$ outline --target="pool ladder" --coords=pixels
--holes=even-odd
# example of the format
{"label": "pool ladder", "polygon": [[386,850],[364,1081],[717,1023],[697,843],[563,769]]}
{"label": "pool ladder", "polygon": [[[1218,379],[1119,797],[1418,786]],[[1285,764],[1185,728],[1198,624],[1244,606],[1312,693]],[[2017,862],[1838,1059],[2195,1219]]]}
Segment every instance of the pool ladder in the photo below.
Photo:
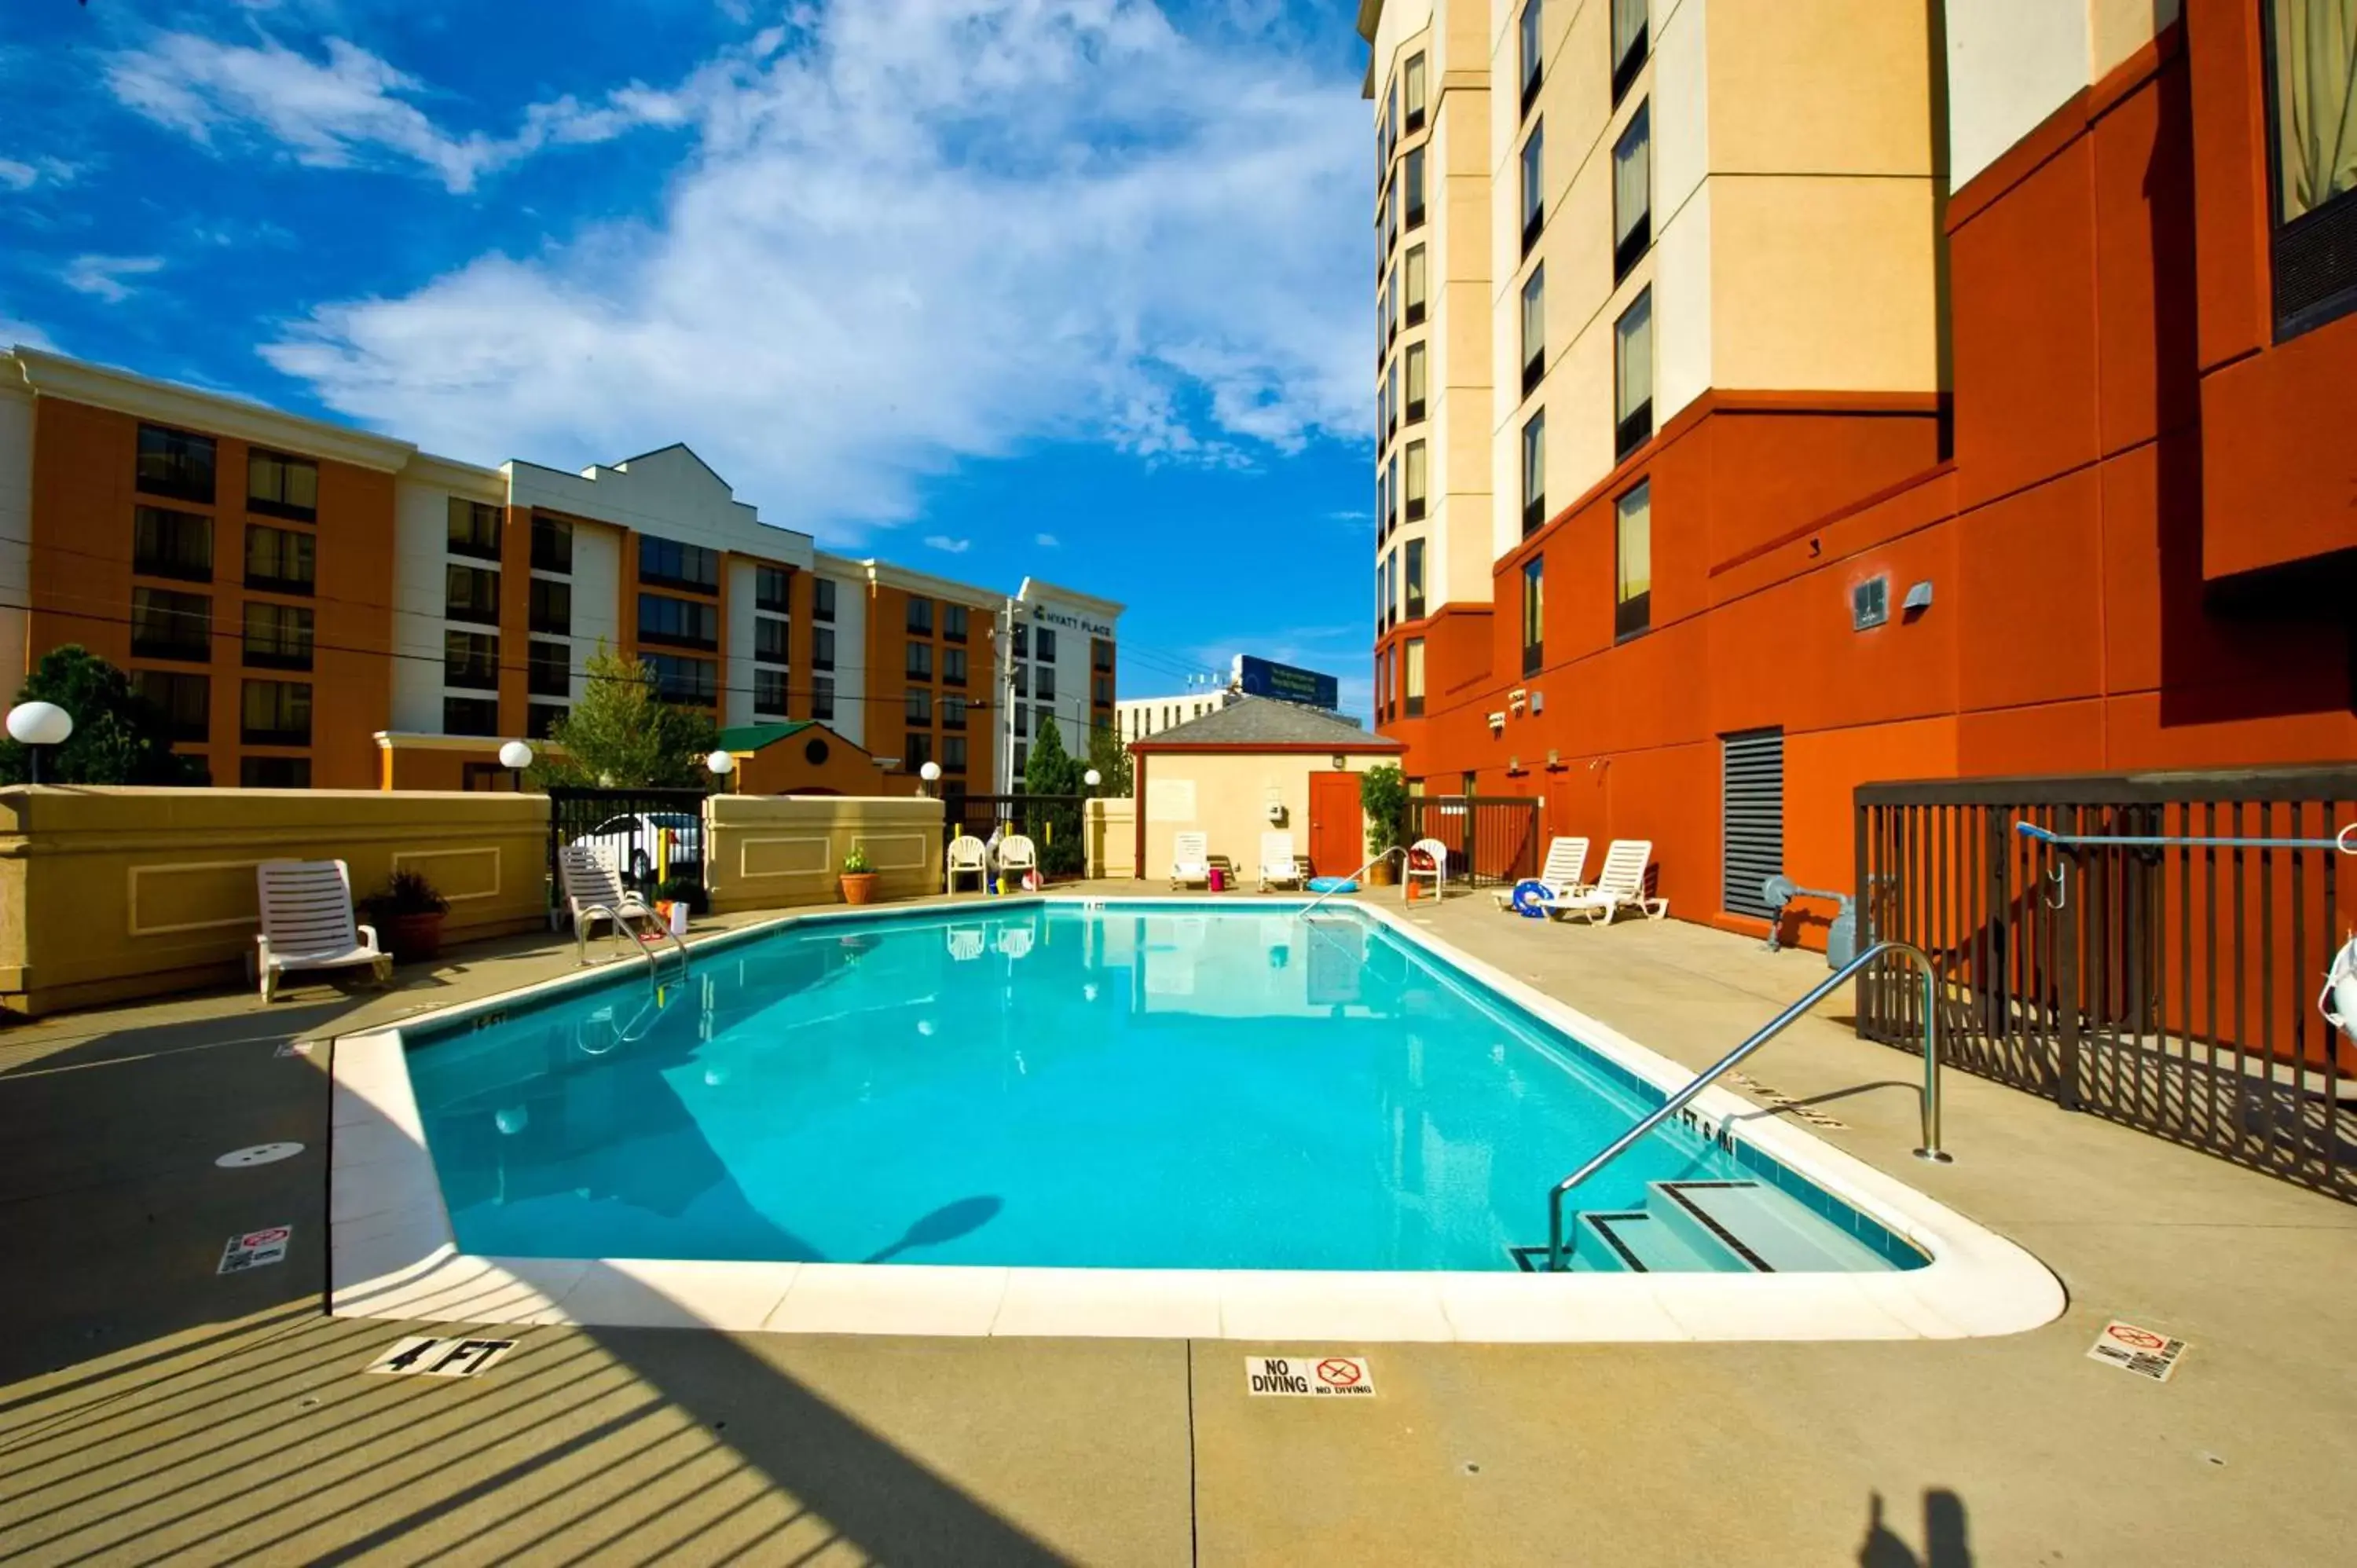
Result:
{"label": "pool ladder", "polygon": [[[587,966],[587,923],[595,917],[602,916],[608,920],[613,940],[636,950],[649,963],[648,976],[651,993],[661,986],[665,955],[661,943],[649,943],[645,927],[634,930],[618,912],[605,904],[584,905],[576,919],[576,949],[579,963]],[[679,961],[678,979],[685,980],[691,966],[690,952],[683,940],[659,920],[653,920],[652,929],[676,950]]]}
{"label": "pool ladder", "polygon": [[1921,1100],[1921,1145],[1913,1151],[1918,1159],[1944,1164],[1953,1158],[1942,1149],[1937,1016],[1937,971],[1922,950],[1903,941],[1885,940],[1872,945],[1696,1077],[1551,1190],[1549,1201],[1548,1272],[1563,1272],[1566,1266],[1565,1210],[1567,1195],[1681,1110],[1720,1077],[1771,1040],[1850,978],[1887,955],[1910,958],[1922,974],[1924,1084]]}

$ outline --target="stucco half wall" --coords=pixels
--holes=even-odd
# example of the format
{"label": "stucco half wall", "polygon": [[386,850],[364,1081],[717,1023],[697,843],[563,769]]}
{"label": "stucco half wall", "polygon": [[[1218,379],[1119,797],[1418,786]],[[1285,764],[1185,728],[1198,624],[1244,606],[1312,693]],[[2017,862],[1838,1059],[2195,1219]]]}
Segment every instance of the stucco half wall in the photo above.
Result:
{"label": "stucco half wall", "polygon": [[725,795],[709,798],[704,810],[713,849],[706,861],[707,889],[714,912],[785,908],[841,902],[840,877],[843,861],[855,846],[863,849],[878,878],[877,894],[887,899],[925,896],[942,889],[943,802],[931,798],[829,797],[769,797]]}
{"label": "stucco half wall", "polygon": [[[1397,746],[1371,735],[1374,746],[1361,750],[1349,746],[1255,749],[1177,746],[1160,749],[1149,744],[1138,746],[1138,854],[1136,874],[1150,878],[1166,876],[1172,865],[1175,834],[1189,830],[1207,833],[1209,854],[1227,856],[1247,878],[1257,865],[1263,832],[1279,829],[1292,832],[1297,854],[1311,854],[1311,775],[1331,771],[1357,772],[1401,759]],[[1357,815],[1356,843],[1365,844],[1363,813]],[[1271,821],[1269,807],[1282,807],[1283,821]]]}

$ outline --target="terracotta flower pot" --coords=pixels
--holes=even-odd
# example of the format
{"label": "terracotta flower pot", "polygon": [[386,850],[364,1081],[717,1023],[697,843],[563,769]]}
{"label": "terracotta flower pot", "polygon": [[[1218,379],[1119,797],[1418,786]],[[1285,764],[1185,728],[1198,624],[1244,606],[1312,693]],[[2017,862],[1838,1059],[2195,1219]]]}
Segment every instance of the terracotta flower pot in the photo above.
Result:
{"label": "terracotta flower pot", "polygon": [[1397,876],[1397,860],[1386,854],[1367,868],[1366,884],[1371,886],[1390,886],[1395,883]]}
{"label": "terracotta flower pot", "polygon": [[438,956],[445,915],[436,911],[384,917],[380,926],[380,934],[386,949],[396,961],[407,963],[429,960]]}
{"label": "terracotta flower pot", "polygon": [[877,875],[871,873],[842,874],[840,880],[844,897],[846,903],[853,906],[866,906],[874,902]]}

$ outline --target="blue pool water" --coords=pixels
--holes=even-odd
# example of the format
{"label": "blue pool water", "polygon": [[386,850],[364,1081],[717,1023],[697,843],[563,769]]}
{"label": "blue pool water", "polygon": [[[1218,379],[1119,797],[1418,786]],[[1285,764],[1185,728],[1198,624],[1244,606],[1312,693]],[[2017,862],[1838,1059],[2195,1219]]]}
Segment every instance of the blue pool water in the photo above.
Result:
{"label": "blue pool water", "polygon": [[[1657,1102],[1624,1074],[1361,916],[1116,904],[1097,910],[1062,903],[811,924],[698,951],[693,975],[652,1004],[640,970],[599,987],[411,1035],[409,1068],[460,1248],[487,1254],[1182,1268],[1511,1270],[1508,1247],[1544,1242],[1549,1187]],[[1642,1208],[1650,1183],[1757,1176],[1685,1129],[1667,1126],[1581,1190],[1582,1208]]]}

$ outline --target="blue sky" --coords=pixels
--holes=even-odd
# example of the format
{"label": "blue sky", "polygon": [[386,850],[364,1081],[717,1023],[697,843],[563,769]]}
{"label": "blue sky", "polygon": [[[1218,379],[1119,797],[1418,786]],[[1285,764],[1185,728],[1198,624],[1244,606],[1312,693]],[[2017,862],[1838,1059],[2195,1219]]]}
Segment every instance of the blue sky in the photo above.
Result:
{"label": "blue sky", "polygon": [[1343,676],[1346,706],[1368,706],[1372,384],[1368,125],[1349,0],[12,0],[0,25],[0,337],[386,430],[456,457],[575,467],[686,440],[771,521],[814,532],[824,544],[1008,588],[1026,573],[1125,600],[1123,695],[1157,695],[1237,650],[1311,664]]}

